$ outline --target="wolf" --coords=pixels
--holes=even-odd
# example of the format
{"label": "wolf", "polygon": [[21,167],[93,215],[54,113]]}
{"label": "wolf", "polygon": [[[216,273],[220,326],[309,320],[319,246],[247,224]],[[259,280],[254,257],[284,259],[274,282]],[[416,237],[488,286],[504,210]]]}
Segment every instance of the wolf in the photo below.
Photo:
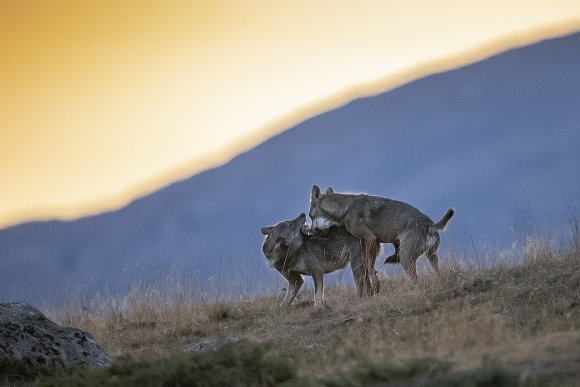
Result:
{"label": "wolf", "polygon": [[311,194],[309,215],[312,221],[312,228],[318,230],[323,230],[335,225],[343,225],[349,233],[363,241],[365,256],[365,264],[373,270],[377,253],[375,249],[379,242],[386,243],[393,243],[395,247],[395,253],[386,259],[386,263],[395,263],[400,262],[406,272],[413,280],[417,280],[416,267],[416,261],[422,254],[426,255],[435,271],[439,271],[437,250],[440,242],[439,231],[443,230],[456,211],[451,207],[442,218],[436,223],[416,208],[407,203],[382,197],[360,194],[351,194],[335,193],[332,187],[328,187],[326,193],[322,193],[319,187],[314,184]]}
{"label": "wolf", "polygon": [[288,289],[282,302],[283,307],[291,304],[304,281],[302,275],[312,276],[315,289],[314,303],[316,307],[322,307],[324,300],[324,274],[336,271],[345,267],[349,261],[354,276],[357,295],[362,296],[368,294],[371,285],[363,263],[363,249],[360,240],[351,235],[342,227],[330,227],[325,237],[310,234],[305,224],[306,215],[302,213],[293,220],[283,221],[275,225],[262,228],[261,233],[266,236],[262,245],[262,252],[266,257],[270,266],[275,268],[288,282]]}

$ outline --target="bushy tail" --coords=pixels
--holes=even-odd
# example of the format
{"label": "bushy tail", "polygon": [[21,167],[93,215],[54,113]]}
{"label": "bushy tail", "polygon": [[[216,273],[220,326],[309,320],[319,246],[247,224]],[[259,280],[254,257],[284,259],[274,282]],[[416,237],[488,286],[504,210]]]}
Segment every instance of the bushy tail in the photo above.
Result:
{"label": "bushy tail", "polygon": [[453,216],[455,214],[455,210],[452,208],[450,208],[442,218],[435,224],[435,228],[438,230],[443,230],[446,226],[448,222]]}

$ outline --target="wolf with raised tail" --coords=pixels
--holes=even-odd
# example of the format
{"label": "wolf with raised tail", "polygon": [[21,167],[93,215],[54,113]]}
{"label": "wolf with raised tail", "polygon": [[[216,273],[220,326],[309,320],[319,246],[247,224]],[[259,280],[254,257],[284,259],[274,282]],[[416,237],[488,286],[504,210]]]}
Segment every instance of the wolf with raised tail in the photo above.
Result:
{"label": "wolf with raised tail", "polygon": [[365,257],[365,263],[368,267],[367,271],[373,270],[377,254],[376,249],[379,243],[393,243],[395,247],[395,253],[386,259],[385,263],[401,263],[405,271],[414,281],[417,277],[416,268],[416,261],[422,254],[426,255],[435,271],[439,271],[437,251],[440,241],[439,231],[443,230],[455,212],[451,207],[439,222],[434,222],[426,215],[408,203],[381,197],[362,194],[350,194],[336,193],[330,186],[324,194],[317,185],[313,185],[311,195],[309,216],[312,220],[312,227],[316,230],[323,230],[336,225],[344,226],[349,233],[363,241]]}

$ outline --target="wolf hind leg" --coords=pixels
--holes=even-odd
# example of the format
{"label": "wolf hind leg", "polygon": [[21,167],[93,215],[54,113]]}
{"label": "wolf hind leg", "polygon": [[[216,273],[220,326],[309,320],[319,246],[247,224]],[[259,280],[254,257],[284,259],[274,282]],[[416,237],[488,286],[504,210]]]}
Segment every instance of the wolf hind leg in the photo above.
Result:
{"label": "wolf hind leg", "polygon": [[312,276],[314,284],[315,291],[314,298],[314,307],[318,309],[324,307],[324,273],[321,271],[315,271]]}
{"label": "wolf hind leg", "polygon": [[417,282],[416,263],[417,259],[425,252],[427,247],[426,244],[425,236],[417,231],[413,230],[404,233],[401,238],[401,242],[399,254],[400,258],[400,262],[405,271],[414,282]]}
{"label": "wolf hind leg", "polygon": [[394,241],[393,244],[395,248],[395,249],[394,253],[385,259],[384,263],[387,264],[395,264],[400,262],[399,251],[400,245],[399,241]]}
{"label": "wolf hind leg", "polygon": [[380,246],[380,244],[374,236],[370,239],[363,240],[364,258],[363,265],[367,279],[367,283],[371,286],[366,290],[367,294],[372,295],[378,293],[380,289],[380,285],[376,270],[375,269],[375,265]]}
{"label": "wolf hind leg", "polygon": [[427,250],[425,254],[427,257],[433,269],[437,273],[441,272],[440,271],[438,262],[439,260],[437,253],[437,251],[440,242],[440,238],[438,233],[435,233],[427,235],[426,242],[427,246]]}
{"label": "wolf hind leg", "polygon": [[435,273],[439,274],[440,273],[440,269],[438,263],[439,260],[436,252],[428,251],[426,254],[427,257]]}
{"label": "wolf hind leg", "polygon": [[288,289],[282,302],[281,301],[281,306],[288,306],[292,303],[296,296],[304,281],[302,277],[299,273],[295,272],[286,272],[281,274],[288,280]]}
{"label": "wolf hind leg", "polygon": [[380,243],[377,242],[374,248],[374,251],[370,258],[368,270],[369,276],[371,280],[371,286],[373,294],[379,293],[380,289],[380,282],[378,277],[378,273],[375,268],[376,260],[380,250]]}

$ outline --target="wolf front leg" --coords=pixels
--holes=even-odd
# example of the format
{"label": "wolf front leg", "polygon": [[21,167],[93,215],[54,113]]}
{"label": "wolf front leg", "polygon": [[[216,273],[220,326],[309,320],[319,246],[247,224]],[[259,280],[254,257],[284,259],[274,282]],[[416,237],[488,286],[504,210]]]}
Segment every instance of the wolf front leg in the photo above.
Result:
{"label": "wolf front leg", "polygon": [[288,283],[288,289],[282,302],[280,306],[288,306],[292,303],[296,296],[304,281],[301,275],[296,272],[291,271],[287,272],[281,272],[282,275],[287,279]]}
{"label": "wolf front leg", "polygon": [[369,296],[379,292],[379,284],[378,277],[374,268],[380,245],[379,241],[370,228],[365,225],[359,218],[346,220],[344,224],[348,232],[360,240],[362,252],[362,265],[366,279],[364,282],[365,286],[363,293]]}
{"label": "wolf front leg", "polygon": [[367,271],[363,260],[363,256],[362,255],[351,258],[351,268],[355,281],[356,291],[356,296],[361,297],[367,296],[368,290],[372,288],[369,276],[366,275]]}

